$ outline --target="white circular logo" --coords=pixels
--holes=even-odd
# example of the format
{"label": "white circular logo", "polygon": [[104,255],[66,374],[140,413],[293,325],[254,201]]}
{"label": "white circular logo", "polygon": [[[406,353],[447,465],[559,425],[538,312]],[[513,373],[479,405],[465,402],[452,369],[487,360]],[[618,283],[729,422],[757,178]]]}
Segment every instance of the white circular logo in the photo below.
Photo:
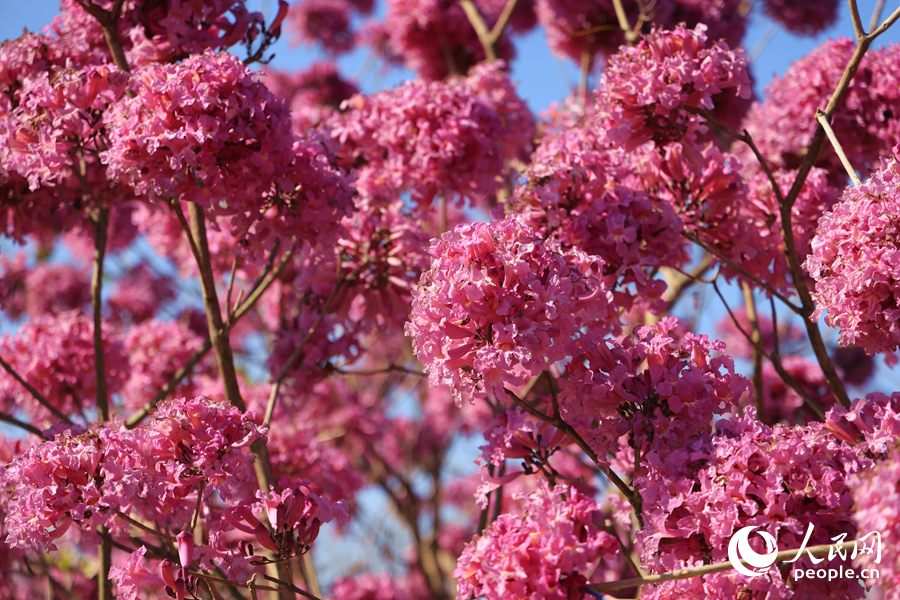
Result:
{"label": "white circular logo", "polygon": [[[730,540],[728,548],[728,557],[733,567],[742,574],[753,577],[760,575],[775,562],[777,554],[776,541],[772,535],[764,531],[757,532],[765,540],[766,548],[766,554],[759,554],[752,549],[749,542],[749,536],[757,528],[753,526],[748,526],[737,531]],[[751,570],[743,565],[742,560],[759,571]]]}

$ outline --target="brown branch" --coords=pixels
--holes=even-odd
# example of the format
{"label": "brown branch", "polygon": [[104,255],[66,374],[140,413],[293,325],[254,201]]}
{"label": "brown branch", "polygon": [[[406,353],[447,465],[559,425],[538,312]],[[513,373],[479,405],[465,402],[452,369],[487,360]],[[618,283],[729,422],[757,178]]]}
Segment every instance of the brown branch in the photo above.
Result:
{"label": "brown branch", "polygon": [[508,0],[505,6],[493,28],[489,30],[483,17],[473,0],[459,0],[459,4],[465,13],[481,44],[488,62],[493,62],[497,60],[496,45],[511,17],[519,0]]}
{"label": "brown branch", "polygon": [[505,393],[510,396],[516,404],[524,409],[533,416],[544,422],[553,426],[562,431],[574,441],[579,447],[598,467],[625,497],[634,509],[643,527],[641,510],[642,502],[640,495],[623,481],[611,468],[601,465],[598,456],[576,430],[559,416],[551,417],[543,413],[521,399],[511,390],[504,388]]}
{"label": "brown branch", "polygon": [[850,9],[851,17],[856,38],[860,40],[865,38],[866,34],[861,21],[859,10],[856,0],[848,0],[848,4]]}
{"label": "brown branch", "polygon": [[36,400],[49,411],[58,419],[69,425],[73,424],[71,419],[54,406],[36,389],[31,385],[13,369],[13,367],[0,356],[0,365],[5,370],[30,393],[35,400]]}
{"label": "brown branch", "polygon": [[713,282],[713,287],[726,309],[736,327],[747,340],[766,358],[770,361],[778,374],[786,384],[802,397],[807,405],[821,421],[825,422],[825,413],[821,406],[784,368],[779,355],[771,355],[765,352],[761,344],[754,344],[751,335],[746,332],[740,324],[731,310],[730,307],[715,282]]}
{"label": "brown branch", "polygon": [[4,413],[0,412],[0,420],[23,429],[41,438],[46,440],[41,430],[31,424],[24,422]]}
{"label": "brown branch", "polygon": [[717,250],[699,240],[698,236],[685,232],[682,235],[718,259],[755,284],[783,302],[789,308],[797,314],[802,314],[801,309],[792,303],[784,296],[768,284],[746,270]]}
{"label": "brown branch", "polygon": [[100,420],[104,422],[109,420],[110,416],[102,332],[102,291],[104,260],[107,245],[110,210],[106,207],[98,207],[94,223],[95,246],[94,251],[91,284],[91,302],[93,313],[93,340],[95,357],[96,379],[96,401]]}
{"label": "brown branch", "polygon": [[754,371],[753,376],[754,396],[758,417],[762,422],[767,422],[764,404],[764,385],[762,365],[762,337],[752,289],[748,283],[744,282],[742,287],[747,315],[751,328],[750,337],[753,348],[753,359]]}
{"label": "brown branch", "polygon": [[[677,570],[661,574],[589,585],[588,588],[597,592],[612,591],[650,584],[691,578],[708,574],[732,570],[735,566],[730,561]],[[838,550],[851,548],[857,541],[853,540],[836,544],[830,544],[807,547],[806,549],[814,556],[828,556],[830,552]],[[796,556],[802,549],[792,549],[778,552],[776,556],[776,563],[782,563]],[[743,559],[739,562],[745,566],[752,566]]]}
{"label": "brown branch", "polygon": [[275,405],[280,388],[289,371],[293,369],[294,365],[304,348],[327,314],[342,288],[350,280],[355,278],[358,270],[349,276],[340,278],[332,293],[321,308],[315,321],[308,329],[298,344],[294,349],[285,364],[279,372],[273,384],[268,400],[264,419],[264,423],[270,423],[274,411]]}
{"label": "brown branch", "polygon": [[817,108],[816,115],[816,119],[819,124],[825,131],[827,137],[831,143],[835,151],[853,183],[857,186],[862,184],[856,172],[852,166],[833,130],[824,114]]}
{"label": "brown branch", "polygon": [[873,30],[877,27],[884,4],[884,0],[877,0],[876,4],[871,15],[868,29]]}
{"label": "brown branch", "polygon": [[[211,337],[207,337],[200,348],[195,353],[183,366],[176,371],[168,381],[146,405],[126,422],[126,427],[130,429],[140,424],[159,402],[166,398],[175,388],[194,368],[212,348]],[[296,247],[296,242],[289,250],[284,253],[275,269],[270,271],[271,263],[251,289],[251,293],[233,314],[229,325],[233,325],[249,312],[259,299],[268,289],[274,281],[278,279],[293,255]]]}

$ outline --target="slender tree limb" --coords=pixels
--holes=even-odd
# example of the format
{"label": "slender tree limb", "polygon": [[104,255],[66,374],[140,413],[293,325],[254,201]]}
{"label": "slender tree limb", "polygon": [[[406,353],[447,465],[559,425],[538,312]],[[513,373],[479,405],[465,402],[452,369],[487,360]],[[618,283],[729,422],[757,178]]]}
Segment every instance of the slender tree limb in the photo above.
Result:
{"label": "slender tree limb", "polygon": [[465,13],[477,36],[481,44],[488,62],[494,62],[497,58],[496,52],[493,44],[491,40],[491,35],[481,14],[477,7],[472,0],[459,0],[459,3]]}
{"label": "slender tree limb", "polygon": [[[677,570],[656,575],[590,585],[586,587],[597,592],[612,591],[650,584],[691,578],[734,569],[733,564],[729,561],[724,562]],[[835,544],[830,544],[806,547],[810,554],[817,557],[828,556],[830,552],[845,549],[850,549],[858,542],[854,540]],[[791,549],[776,553],[776,563],[783,563],[795,557],[802,549]],[[740,563],[746,566],[753,566],[741,559]]]}
{"label": "slender tree limb", "polygon": [[[207,354],[212,348],[211,337],[207,337],[201,346],[189,360],[171,376],[168,381],[143,408],[127,420],[126,427],[130,429],[139,425],[148,414],[154,410],[158,403],[167,397]],[[271,263],[252,287],[249,295],[238,308],[234,311],[230,320],[230,325],[234,325],[251,310],[258,300],[279,277],[295,253],[296,242],[289,250],[284,253],[275,269],[270,271]]]}
{"label": "slender tree limb", "polygon": [[884,4],[884,0],[877,0],[877,1],[872,14],[870,18],[868,30],[873,30],[877,27]]}
{"label": "slender tree limb", "polygon": [[2,421],[18,427],[27,431],[41,438],[46,440],[41,430],[30,424],[19,420],[5,413],[0,412],[0,421]]}
{"label": "slender tree limb", "polygon": [[96,400],[100,421],[104,422],[109,420],[110,414],[102,333],[102,290],[104,261],[108,237],[108,231],[110,211],[108,207],[99,207],[94,222],[94,230],[95,240],[91,284],[91,302],[93,313],[93,335],[96,375]]}
{"label": "slender tree limb", "polygon": [[174,544],[177,542],[175,537],[159,531],[151,527],[140,522],[115,508],[110,507],[109,510],[117,516],[131,525],[156,537],[167,542]]}
{"label": "slender tree limb", "polygon": [[277,398],[282,384],[287,375],[294,366],[304,348],[324,319],[344,285],[349,281],[356,278],[358,270],[349,276],[340,278],[332,293],[321,308],[315,321],[308,329],[292,352],[284,366],[280,370],[274,382],[268,399],[264,421],[267,425],[271,421]]}
{"label": "slender tree limb", "polygon": [[194,202],[188,202],[190,225],[190,231],[195,241],[197,254],[196,258],[199,271],[205,311],[207,316],[209,334],[217,360],[226,398],[228,402],[242,411],[246,411],[246,406],[241,396],[232,351],[228,337],[229,332],[224,325],[218,300],[206,233],[205,220],[202,208]]}
{"label": "slender tree limb", "polygon": [[0,356],[0,365],[6,371],[30,393],[32,397],[48,410],[53,416],[69,425],[73,424],[70,418],[60,411],[54,406],[36,389],[31,385],[13,369],[13,367]]}
{"label": "slender tree limb", "polygon": [[764,290],[781,301],[794,312],[802,315],[801,309],[788,300],[786,297],[766,283],[740,266],[717,250],[703,243],[696,235],[686,232],[681,235],[696,244],[709,253]]}
{"label": "slender tree limb", "polygon": [[860,179],[851,164],[827,119],[822,111],[817,109],[816,114],[816,119],[825,132],[835,151],[853,183],[857,186],[861,185]]}
{"label": "slender tree limb", "polygon": [[861,21],[858,5],[856,0],[848,0],[848,3],[851,15],[851,19],[853,24],[855,35],[858,41],[865,38],[866,34]]}
{"label": "slender tree limb", "polygon": [[614,8],[619,25],[620,28],[625,35],[626,40],[629,46],[633,44],[637,37],[637,32],[631,28],[621,0],[613,0]]}
{"label": "slender tree limb", "polygon": [[397,365],[390,365],[382,369],[355,371],[337,369],[337,372],[346,375],[368,376],[372,375],[383,374],[394,372],[398,372],[423,377],[428,375],[425,372],[407,368]]}
{"label": "slender tree limb", "polygon": [[493,62],[497,60],[496,45],[511,17],[519,0],[508,0],[493,28],[489,30],[483,17],[479,10],[472,0],[459,0],[459,4],[465,13],[481,44],[488,62]]}
{"label": "slender tree limb", "polygon": [[[807,406],[821,421],[825,421],[825,412],[821,406],[784,368],[779,356],[767,354],[761,344],[755,344],[759,352],[770,361],[778,374],[784,382],[803,398]],[[740,324],[731,310],[730,307],[715,282],[713,282],[713,287],[726,309],[736,327],[752,345],[753,341],[751,335],[746,332]]]}
{"label": "slender tree limb", "polygon": [[640,495],[630,487],[610,468],[601,465],[598,456],[574,428],[560,417],[551,417],[543,413],[521,399],[511,390],[504,388],[504,390],[516,404],[538,419],[551,425],[562,431],[572,439],[579,447],[598,467],[625,497],[634,509],[643,527],[641,509],[642,502]]}
{"label": "slender tree limb", "polygon": [[753,357],[754,371],[753,375],[754,397],[758,416],[763,422],[767,422],[767,417],[764,404],[764,385],[762,365],[762,340],[759,322],[754,298],[752,289],[748,283],[743,282],[742,287],[745,303],[746,310],[751,329],[750,335],[753,348]]}

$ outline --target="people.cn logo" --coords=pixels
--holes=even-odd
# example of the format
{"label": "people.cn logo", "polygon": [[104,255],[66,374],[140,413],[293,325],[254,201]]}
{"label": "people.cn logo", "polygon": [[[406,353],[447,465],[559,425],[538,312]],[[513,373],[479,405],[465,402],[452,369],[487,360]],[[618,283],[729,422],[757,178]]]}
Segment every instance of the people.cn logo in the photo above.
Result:
{"label": "people.cn logo", "polygon": [[[758,553],[751,548],[749,540],[750,535],[757,527],[749,526],[738,530],[730,540],[728,548],[728,557],[731,564],[737,571],[745,575],[753,577],[760,575],[775,563],[777,555],[776,541],[772,535],[764,531],[757,532],[765,542],[766,550],[764,554]],[[746,567],[744,563],[757,569],[753,570]]]}

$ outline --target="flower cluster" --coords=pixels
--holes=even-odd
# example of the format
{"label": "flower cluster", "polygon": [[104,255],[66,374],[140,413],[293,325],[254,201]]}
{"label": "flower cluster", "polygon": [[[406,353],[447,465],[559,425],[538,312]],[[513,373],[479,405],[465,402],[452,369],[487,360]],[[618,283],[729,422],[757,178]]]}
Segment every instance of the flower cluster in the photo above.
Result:
{"label": "flower cluster", "polygon": [[111,177],[129,181],[138,193],[197,202],[215,214],[231,214],[260,210],[260,198],[271,193],[272,184],[283,177],[291,159],[292,136],[286,109],[241,61],[232,55],[207,53],[190,57],[181,64],[153,64],[133,74],[135,96],[117,105],[110,130],[111,147],[104,155]]}
{"label": "flower cluster", "polygon": [[633,149],[649,140],[663,143],[682,139],[694,117],[686,114],[684,109],[713,109],[715,97],[730,89],[738,96],[748,98],[751,92],[747,60],[740,51],[733,51],[723,42],[709,43],[704,25],[698,25],[693,30],[679,27],[671,31],[658,30],[643,37],[636,46],[623,49],[611,58],[603,73],[596,95],[599,106],[599,121],[611,130],[608,134],[623,143],[627,149]]}
{"label": "flower cluster", "polygon": [[491,197],[503,185],[498,179],[504,172],[506,159],[527,159],[530,152],[533,128],[531,115],[498,63],[478,65],[467,78],[443,82],[411,81],[397,88],[367,97],[355,96],[341,105],[349,111],[330,120],[333,137],[341,143],[339,154],[350,165],[365,159],[358,170],[357,187],[363,196],[373,198],[391,198],[408,189],[416,201],[427,207],[437,194],[451,199],[468,198],[481,201]]}
{"label": "flower cluster", "polygon": [[75,436],[69,432],[34,447],[16,459],[10,468],[18,489],[9,506],[9,544],[15,547],[42,546],[52,550],[52,543],[75,521],[89,533],[91,525],[113,523],[116,510],[127,514],[133,510],[153,521],[183,527],[189,523],[199,494],[207,498],[215,494],[227,502],[242,483],[253,479],[252,457],[247,449],[253,441],[263,436],[265,430],[257,426],[238,410],[224,403],[202,398],[175,400],[160,404],[148,425],[129,431],[103,425],[98,432]]}
{"label": "flower cluster", "polygon": [[816,283],[813,296],[818,304],[813,319],[818,319],[826,311],[825,321],[830,326],[840,328],[840,343],[845,346],[855,345],[865,349],[869,355],[895,350],[900,342],[900,277],[895,276],[897,260],[900,256],[898,208],[900,197],[900,173],[897,168],[899,147],[895,147],[894,152],[866,182],[859,186],[847,188],[838,204],[819,221],[817,232],[812,241],[812,252],[804,266]]}
{"label": "flower cluster", "polygon": [[875,392],[862,399],[856,399],[848,410],[836,405],[826,416],[826,427],[839,439],[853,445],[859,453],[882,458],[896,447],[900,438],[900,393],[896,392],[889,396],[879,392]]}
{"label": "flower cluster", "polygon": [[[46,315],[30,319],[14,336],[7,334],[0,341],[0,355],[15,371],[23,376],[49,404],[65,415],[72,415],[96,405],[96,377],[93,320],[77,311],[69,311],[54,315]],[[27,389],[4,372],[0,380],[0,410],[10,415],[22,410],[36,420],[53,420],[49,411],[33,397]],[[121,342],[107,325],[103,330],[104,353],[109,392],[117,392],[125,376],[127,365]]]}
{"label": "flower cluster", "polygon": [[[846,479],[870,463],[850,448],[836,441],[820,424],[803,427],[769,427],[757,421],[754,409],[746,408],[743,417],[718,421],[716,435],[698,439],[664,462],[652,463],[635,480],[642,490],[645,527],[636,536],[645,564],[657,572],[726,561],[729,538],[739,529],[752,525],[773,536],[779,548],[800,548],[810,526],[814,529],[807,546],[826,543],[842,533],[852,540],[857,530],[851,521],[853,499]],[[691,597],[730,598],[770,594],[779,598],[859,598],[863,591],[857,580],[846,578],[829,583],[827,593],[815,579],[794,580],[774,566],[757,578],[732,572],[662,584],[645,591],[654,599]],[[794,568],[807,568],[813,565],[805,554]],[[753,545],[762,541],[759,536],[753,536]],[[829,566],[834,569],[838,557]]]}
{"label": "flower cluster", "polygon": [[900,539],[900,459],[897,448],[893,447],[886,457],[876,463],[873,467],[852,476],[848,482],[855,501],[853,518],[862,537],[876,531],[877,538],[873,535],[869,535],[865,543],[869,545],[878,544],[878,555],[868,553],[858,555],[858,561],[864,568],[877,569],[878,578],[870,578],[866,583],[871,586],[880,585],[885,591],[884,600],[897,600],[900,596],[900,556],[896,549]]}
{"label": "flower cluster", "polygon": [[525,516],[501,515],[482,536],[469,543],[460,557],[453,576],[459,578],[457,599],[482,596],[494,600],[512,597],[533,600],[565,600],[584,597],[585,573],[589,573],[603,556],[618,552],[618,543],[612,535],[599,530],[593,521],[593,513],[599,509],[593,500],[565,486],[558,486],[551,489],[543,482],[537,491],[520,499],[525,503]]}
{"label": "flower cluster", "polygon": [[813,35],[832,26],[837,21],[839,0],[814,1],[804,0],[799,1],[785,0],[764,0],[764,11],[768,16],[781,23],[787,30],[797,34],[806,35]]}
{"label": "flower cluster", "polygon": [[676,340],[678,321],[673,317],[667,317],[655,324],[638,328],[633,335],[620,339],[585,339],[583,350],[566,367],[567,377],[560,380],[560,404],[567,421],[595,422],[583,435],[602,462],[607,463],[609,455],[615,453],[621,436],[630,433],[630,444],[645,456],[652,455],[655,460],[665,460],[669,453],[697,437],[712,432],[714,416],[726,414],[736,408],[738,399],[748,388],[748,380],[734,373],[733,359],[724,353],[724,344],[718,341],[710,342],[706,336],[685,333],[682,340]]}
{"label": "flower cluster", "polygon": [[[257,493],[257,502],[241,505],[234,509],[233,518],[229,520],[234,526],[248,533],[253,533],[257,542],[280,558],[287,558],[306,553],[318,535],[321,525],[333,521],[344,524],[349,523],[349,513],[343,500],[333,504],[325,498],[311,491],[308,482],[303,481],[293,482],[283,477],[278,484],[283,490],[277,493],[273,488],[269,494]],[[269,523],[269,528],[264,527],[252,513],[264,512]]]}
{"label": "flower cluster", "polygon": [[32,191],[42,185],[52,186],[62,183],[74,174],[73,166],[80,159],[89,161],[91,151],[104,147],[97,137],[104,127],[109,125],[110,106],[114,105],[124,93],[128,76],[110,65],[77,68],[70,66],[53,68],[28,78],[17,92],[20,102],[9,113],[0,125],[0,158],[4,169],[15,172],[28,179]]}
{"label": "flower cluster", "polygon": [[[155,62],[167,63],[209,50],[223,49],[238,44],[250,44],[262,34],[263,18],[261,13],[247,11],[245,0],[165,0],[158,2],[148,2],[141,0],[127,0],[121,3],[120,32],[125,55],[129,65],[142,66]],[[54,19],[52,29],[61,38],[73,46],[101,55],[106,63],[112,61],[100,23],[75,0],[62,0],[60,4],[61,14]],[[92,5],[107,11],[113,8],[114,0],[93,0]]]}
{"label": "flower cluster", "polygon": [[512,215],[501,221],[463,225],[434,241],[428,252],[435,258],[414,292],[413,310],[405,332],[412,337],[417,356],[429,370],[432,384],[445,383],[453,388],[458,399],[469,397],[504,396],[504,384],[521,385],[531,376],[547,370],[551,364],[570,356],[581,328],[591,325],[602,334],[613,328],[617,316],[611,307],[611,294],[599,279],[600,263],[577,250],[561,251],[555,242],[542,240]]}
{"label": "flower cluster", "polygon": [[540,235],[553,237],[566,249],[576,247],[603,260],[604,283],[614,291],[618,305],[628,309],[637,298],[652,303],[660,298],[666,287],[664,281],[650,278],[649,273],[662,266],[675,267],[687,262],[681,220],[670,203],[652,198],[644,191],[615,187],[618,181],[627,181],[617,156],[589,131],[578,126],[547,136],[541,141],[525,174],[526,181],[517,188],[508,205],[509,210],[516,213]]}

